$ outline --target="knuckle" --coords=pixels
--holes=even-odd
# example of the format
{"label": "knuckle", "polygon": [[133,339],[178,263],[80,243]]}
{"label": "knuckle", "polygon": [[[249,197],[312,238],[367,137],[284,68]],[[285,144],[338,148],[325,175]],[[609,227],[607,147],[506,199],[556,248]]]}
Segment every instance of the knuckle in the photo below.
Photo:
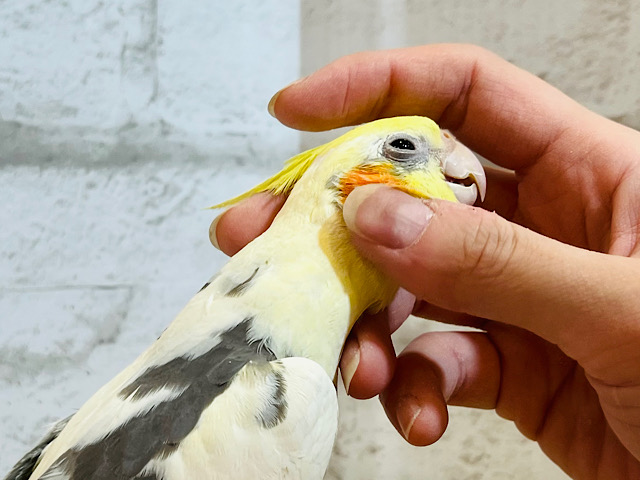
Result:
{"label": "knuckle", "polygon": [[513,224],[503,221],[494,213],[481,214],[472,234],[464,237],[462,247],[461,276],[473,278],[477,281],[490,281],[498,279],[504,276],[514,261],[514,257],[519,247],[518,234]]}

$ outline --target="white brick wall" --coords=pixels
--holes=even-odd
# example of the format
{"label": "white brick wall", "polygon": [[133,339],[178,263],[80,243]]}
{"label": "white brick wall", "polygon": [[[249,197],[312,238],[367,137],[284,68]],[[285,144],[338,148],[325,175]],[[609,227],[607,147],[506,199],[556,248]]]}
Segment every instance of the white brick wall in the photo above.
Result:
{"label": "white brick wall", "polygon": [[0,310],[0,477],[42,433],[46,424],[73,412],[99,387],[151,343],[185,303],[222,264],[225,258],[208,244],[208,225],[216,213],[203,209],[258,182],[285,159],[299,150],[297,134],[276,123],[265,110],[271,94],[299,74],[299,6],[295,0],[237,1],[74,0],[67,2],[0,2]]}

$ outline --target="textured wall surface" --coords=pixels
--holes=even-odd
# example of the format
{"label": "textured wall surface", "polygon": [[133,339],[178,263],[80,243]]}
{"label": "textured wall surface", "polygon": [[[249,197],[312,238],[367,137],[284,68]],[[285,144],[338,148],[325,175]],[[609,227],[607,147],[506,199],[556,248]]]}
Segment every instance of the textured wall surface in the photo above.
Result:
{"label": "textured wall surface", "polygon": [[[594,0],[488,0],[478,3],[399,0],[293,0],[237,1],[75,0],[60,2],[26,0],[19,2],[0,1],[0,227],[0,476],[40,435],[48,423],[69,414],[152,341],[190,297],[225,260],[208,244],[207,229],[213,214],[202,208],[254,184],[298,148],[298,135],[280,126],[266,114],[265,105],[272,93],[285,84],[343,54],[365,49],[395,47],[440,41],[463,41],[481,44],[536,73],[595,110],[637,128],[640,124],[640,32],[640,6],[633,1],[602,2]],[[509,423],[491,413],[452,408],[449,430],[437,445],[421,449],[406,445],[388,423],[377,400],[360,402],[341,396],[341,428],[329,479],[417,478],[442,479],[561,479],[566,477]],[[395,336],[399,346],[427,326],[415,320]],[[304,135],[304,144],[317,143],[323,136]]]}
{"label": "textured wall surface", "polygon": [[[227,1],[79,0],[65,2],[29,1],[0,3],[0,202],[0,411],[0,477],[43,432],[47,424],[74,411],[99,387],[147,347],[225,259],[208,242],[208,226],[215,213],[203,208],[253,185],[298,149],[298,134],[281,126],[267,114],[266,105],[273,92],[299,75],[299,6],[297,1]],[[258,165],[250,172],[241,165]]]}

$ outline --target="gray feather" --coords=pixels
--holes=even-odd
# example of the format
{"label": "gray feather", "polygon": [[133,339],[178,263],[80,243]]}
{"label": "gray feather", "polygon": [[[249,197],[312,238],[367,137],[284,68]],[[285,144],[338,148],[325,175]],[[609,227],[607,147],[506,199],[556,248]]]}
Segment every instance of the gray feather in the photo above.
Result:
{"label": "gray feather", "polygon": [[288,406],[286,398],[286,384],[284,376],[281,371],[274,371],[267,377],[267,381],[271,383],[272,389],[270,397],[266,400],[265,404],[258,414],[257,419],[262,426],[267,429],[273,428],[279,424],[285,419]]}
{"label": "gray feather", "polygon": [[[248,334],[252,319],[248,318],[233,328],[220,334],[220,342],[206,353],[195,358],[185,357],[175,358],[163,365],[151,367],[121,390],[120,397],[133,402],[161,389],[172,388],[181,392],[177,397],[160,403],[147,412],[131,419],[97,442],[82,447],[67,450],[51,468],[65,473],[69,480],[130,480],[138,477],[150,460],[167,458],[178,447],[180,443],[195,427],[202,413],[216,397],[225,391],[236,374],[249,362],[267,362],[275,359],[275,355],[258,340],[250,340]],[[278,420],[277,400],[274,413],[269,413],[270,423]]]}
{"label": "gray feather", "polygon": [[252,274],[245,280],[232,288],[227,292],[227,296],[233,297],[237,297],[241,295],[250,287],[256,276],[260,268],[256,268]]}
{"label": "gray feather", "polygon": [[72,417],[70,416],[56,423],[34,448],[22,457],[4,478],[4,480],[28,480],[35,469],[44,450],[59,434]]}

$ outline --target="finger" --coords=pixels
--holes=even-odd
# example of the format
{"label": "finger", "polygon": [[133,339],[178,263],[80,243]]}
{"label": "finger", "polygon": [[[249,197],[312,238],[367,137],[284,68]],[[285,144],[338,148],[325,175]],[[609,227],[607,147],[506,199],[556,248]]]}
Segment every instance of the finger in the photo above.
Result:
{"label": "finger", "polygon": [[412,445],[421,446],[430,445],[439,439],[445,431],[448,421],[448,414],[445,397],[443,397],[437,370],[428,359],[418,355],[408,354],[397,358],[396,373],[387,389],[380,394],[380,400],[389,419],[398,432]]}
{"label": "finger", "polygon": [[[640,317],[637,302],[629,302],[640,290],[640,279],[637,274],[639,263],[632,259],[591,252],[566,245],[509,222],[495,214],[465,205],[435,200],[425,202],[388,187],[369,185],[355,190],[346,200],[343,213],[346,224],[354,234],[352,240],[361,253],[418,298],[442,308],[522,327],[558,345],[572,357],[588,364],[594,353],[609,349],[613,352],[622,343],[631,349],[631,341],[640,341],[640,330],[636,319]],[[611,305],[616,305],[616,329],[611,328]],[[613,357],[607,366],[614,368]]]}
{"label": "finger", "polygon": [[358,319],[345,343],[340,363],[342,377],[347,393],[355,398],[363,399],[372,397],[379,394],[387,385],[391,379],[395,363],[395,352],[391,339],[391,333],[395,332],[407,318],[411,312],[415,302],[415,296],[403,289],[399,289],[391,304],[383,311],[376,314],[365,313]]}
{"label": "finger", "polygon": [[416,355],[428,360],[440,381],[440,387],[443,397],[449,405],[458,405],[476,408],[491,409],[496,408],[500,385],[500,356],[494,345],[485,333],[475,332],[431,332],[422,335],[413,340],[403,351],[399,356]]}
{"label": "finger", "polygon": [[482,330],[485,330],[491,321],[464,313],[452,311],[429,303],[424,301],[417,301],[412,312],[413,315],[438,322],[454,325],[470,327]]}
{"label": "finger", "polygon": [[284,124],[303,130],[324,130],[397,115],[426,115],[452,131],[469,147],[507,168],[518,169],[531,164],[562,136],[572,132],[576,117],[584,119],[580,126],[584,132],[588,111],[545,82],[481,48],[467,45],[430,45],[404,49],[361,53],[342,58],[277,93],[270,103],[270,111]]}
{"label": "finger", "polygon": [[[412,341],[398,357],[396,372],[390,385],[380,396],[390,420],[411,443],[420,444],[435,441],[441,433],[433,427],[435,417],[441,416],[446,404],[476,408],[495,409],[499,415],[514,422],[522,433],[532,439],[571,425],[571,408],[576,404],[566,386],[576,380],[575,363],[566,358],[557,348],[527,331],[495,323],[488,333],[472,332],[432,332],[424,334]],[[420,419],[422,411],[427,411],[427,421],[410,423],[412,418]],[[566,415],[566,419],[556,418],[561,411]],[[443,428],[445,423],[441,417]]]}
{"label": "finger", "polygon": [[391,303],[387,308],[387,319],[390,331],[390,333],[393,333],[400,327],[413,311],[416,301],[415,295],[409,292],[404,289],[400,288]]}
{"label": "finger", "polygon": [[444,332],[431,332],[423,335],[412,341],[398,357],[396,373],[390,385],[381,396],[381,400],[391,421],[401,434],[413,445],[424,445],[432,443],[440,437],[446,427],[446,405],[461,405],[478,408],[496,408],[500,385],[500,363],[498,353],[486,334],[476,333]]}
{"label": "finger", "polygon": [[490,211],[494,211],[506,219],[513,220],[518,204],[518,183],[513,172],[484,166],[487,182],[487,191],[486,196],[480,205],[483,208]]}
{"label": "finger", "polygon": [[[597,395],[585,377],[584,372],[552,345],[529,332],[509,326],[495,324],[489,333],[438,332],[426,334],[413,341],[398,357],[396,373],[390,385],[381,395],[384,408],[391,421],[409,442],[416,445],[432,443],[440,436],[446,425],[446,404],[482,408],[494,408],[499,415],[514,422],[518,429],[527,437],[538,442],[548,456],[566,471],[576,473],[584,462],[573,461],[585,451],[600,451],[605,423]],[[594,464],[589,462],[587,471],[593,471]],[[577,437],[587,440],[575,445]]]}
{"label": "finger", "polygon": [[341,372],[346,391],[352,397],[361,399],[370,398],[376,395],[386,387],[392,378],[395,364],[395,353],[390,335],[388,311],[386,310],[375,314],[364,314],[354,326],[345,344],[340,363]]}
{"label": "finger", "polygon": [[212,221],[209,231],[210,240],[213,245],[228,255],[234,255],[248,243],[264,232],[269,227],[285,201],[286,197],[272,195],[268,193],[260,193],[245,200],[221,214]]}

